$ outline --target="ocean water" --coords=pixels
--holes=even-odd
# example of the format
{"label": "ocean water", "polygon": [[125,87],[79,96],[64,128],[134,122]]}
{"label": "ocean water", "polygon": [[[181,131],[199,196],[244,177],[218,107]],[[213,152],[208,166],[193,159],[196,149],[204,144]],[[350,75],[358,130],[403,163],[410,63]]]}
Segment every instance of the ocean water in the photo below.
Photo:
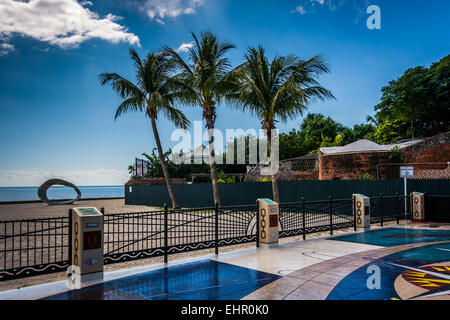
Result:
{"label": "ocean water", "polygon": [[[81,199],[98,198],[107,198],[124,197],[124,185],[120,186],[80,186],[78,187],[81,192]],[[12,201],[40,200],[37,193],[38,187],[0,187],[0,202]],[[47,195],[49,199],[68,199],[75,198],[77,195],[75,191],[71,188],[63,186],[54,186],[47,190]]]}

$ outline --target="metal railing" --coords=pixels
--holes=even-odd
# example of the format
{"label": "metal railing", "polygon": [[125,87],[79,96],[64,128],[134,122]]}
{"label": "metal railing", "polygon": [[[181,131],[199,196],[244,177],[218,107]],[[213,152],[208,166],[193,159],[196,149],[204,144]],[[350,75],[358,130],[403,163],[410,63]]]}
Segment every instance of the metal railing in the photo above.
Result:
{"label": "metal railing", "polygon": [[[168,209],[166,204],[165,209],[144,212],[106,213],[101,209],[104,216],[104,263],[108,264],[160,256],[167,262],[170,255],[194,250],[211,249],[218,255],[220,247],[253,242],[259,247],[259,240],[257,236],[259,232],[258,205],[253,205],[174,209]],[[69,216],[26,220],[0,221],[0,281],[47,273],[64,271],[69,266],[71,254],[71,214],[69,210]],[[279,238],[303,235],[303,239],[310,233],[328,231],[333,235],[333,230],[352,227],[356,228],[354,221],[352,199],[330,199],[319,201],[302,201],[279,204]],[[387,196],[371,197],[371,223],[381,223],[410,218],[409,212],[409,196]],[[450,196],[438,196],[426,195],[427,212],[436,216],[449,216]]]}
{"label": "metal railing", "polygon": [[256,241],[256,205],[234,206],[212,207],[168,210],[167,204],[163,210],[147,212],[131,213],[104,214],[105,242],[105,264],[109,264],[131,260],[160,256],[163,256],[166,263],[169,255],[196,250],[214,248],[217,255],[219,247]]}
{"label": "metal railing", "polygon": [[54,272],[65,271],[69,265],[70,247],[70,217],[58,217],[23,220],[0,221],[0,281]]}
{"label": "metal railing", "polygon": [[281,229],[279,234],[280,238],[301,235],[306,239],[306,234],[315,232],[330,231],[330,234],[333,234],[333,230],[343,228],[352,227],[354,222],[352,210],[352,199],[339,199],[335,200],[330,197],[328,201],[306,201],[302,198],[301,202],[281,203],[279,207],[280,212],[279,217],[280,225]]}
{"label": "metal railing", "polygon": [[398,193],[394,196],[385,196],[381,194],[377,197],[371,197],[370,199],[371,223],[380,223],[383,227],[384,222],[393,221],[397,221],[397,223],[401,220],[407,219],[411,219],[410,208],[410,195],[399,195]]}
{"label": "metal railing", "polygon": [[450,195],[437,195],[425,194],[425,205],[426,219],[437,222],[450,222]]}

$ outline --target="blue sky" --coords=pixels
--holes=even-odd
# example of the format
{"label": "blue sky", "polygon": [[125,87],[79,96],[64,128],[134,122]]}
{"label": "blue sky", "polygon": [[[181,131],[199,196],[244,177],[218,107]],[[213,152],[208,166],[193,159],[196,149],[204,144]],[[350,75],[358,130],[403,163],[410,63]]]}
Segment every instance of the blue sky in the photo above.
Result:
{"label": "blue sky", "polygon": [[[22,1],[0,0],[0,186],[38,185],[49,177],[62,177],[83,185],[122,184],[127,178],[127,166],[143,152],[150,152],[155,146],[149,121],[141,114],[129,114],[114,122],[114,112],[121,100],[109,87],[99,86],[98,75],[103,72],[115,72],[134,80],[128,49],[133,46],[142,55],[159,48],[164,44],[177,48],[192,41],[190,33],[209,30],[238,47],[228,54],[233,64],[239,64],[247,46],[264,46],[270,59],[276,54],[294,53],[305,58],[321,53],[329,64],[332,73],[321,77],[320,82],[334,93],[337,100],[313,103],[307,111],[324,113],[345,125],[363,123],[381,96],[381,88],[408,68],[437,61],[450,52],[450,29],[448,25],[450,2],[417,0],[292,0],[288,1],[184,0],[109,1],[41,0]],[[259,128],[259,120],[223,105],[219,106],[216,127],[224,131],[228,128]],[[368,6],[374,4],[381,8],[381,30],[369,30],[366,25]],[[164,149],[172,147],[177,143],[169,140],[174,127],[161,117],[158,123]],[[201,120],[201,108],[180,106],[191,120]],[[302,117],[277,125],[282,133],[299,127]]]}

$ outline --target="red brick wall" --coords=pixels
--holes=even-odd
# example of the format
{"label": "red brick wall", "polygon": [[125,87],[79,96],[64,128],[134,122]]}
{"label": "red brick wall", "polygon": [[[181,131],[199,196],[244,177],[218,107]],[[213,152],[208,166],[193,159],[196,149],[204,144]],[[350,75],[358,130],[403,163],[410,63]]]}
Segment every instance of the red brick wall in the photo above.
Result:
{"label": "red brick wall", "polygon": [[331,180],[335,179],[344,180],[355,180],[362,179],[362,176],[366,173],[370,173],[375,179],[377,175],[376,170],[376,165],[379,163],[386,163],[390,162],[388,158],[388,153],[384,152],[378,153],[363,153],[319,156],[319,180]]}
{"label": "red brick wall", "polygon": [[[389,159],[389,152],[378,152],[376,153],[365,153],[319,156],[319,180],[331,180],[335,179],[346,180],[362,179],[363,175],[368,173],[377,178],[377,164],[381,164],[392,163],[393,161]],[[450,162],[450,144],[442,144],[444,145],[433,146],[414,152],[406,152],[402,153],[404,157],[402,163],[433,162]],[[399,178],[399,166],[381,166],[379,168],[379,178]],[[442,170],[448,167],[445,163],[444,165],[414,165],[415,171],[426,170]]]}
{"label": "red brick wall", "polygon": [[312,170],[301,172],[292,172],[293,175],[295,180],[318,180],[319,176],[319,170],[317,169],[313,170]]}
{"label": "red brick wall", "polygon": [[[129,186],[152,185],[164,185],[165,183],[165,179],[163,178],[132,178],[124,185]],[[186,179],[184,178],[171,178],[170,181],[173,184],[186,184]]]}
{"label": "red brick wall", "polygon": [[446,145],[433,146],[421,151],[415,152],[403,152],[404,158],[403,162],[445,162],[450,161],[450,144],[444,144]]}

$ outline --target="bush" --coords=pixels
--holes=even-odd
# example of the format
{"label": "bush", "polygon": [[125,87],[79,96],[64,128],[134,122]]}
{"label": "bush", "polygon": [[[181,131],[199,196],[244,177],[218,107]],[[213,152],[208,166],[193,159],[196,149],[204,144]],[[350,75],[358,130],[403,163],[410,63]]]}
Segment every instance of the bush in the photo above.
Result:
{"label": "bush", "polygon": [[230,177],[225,174],[221,169],[218,174],[218,183],[235,183],[235,177],[233,176]]}
{"label": "bush", "polygon": [[375,179],[374,176],[369,173],[364,173],[362,178],[364,179],[362,180],[373,180]]}
{"label": "bush", "polygon": [[399,150],[398,146],[397,146],[393,148],[392,148],[389,153],[389,159],[396,162],[400,162],[403,161],[404,157],[402,153]]}

